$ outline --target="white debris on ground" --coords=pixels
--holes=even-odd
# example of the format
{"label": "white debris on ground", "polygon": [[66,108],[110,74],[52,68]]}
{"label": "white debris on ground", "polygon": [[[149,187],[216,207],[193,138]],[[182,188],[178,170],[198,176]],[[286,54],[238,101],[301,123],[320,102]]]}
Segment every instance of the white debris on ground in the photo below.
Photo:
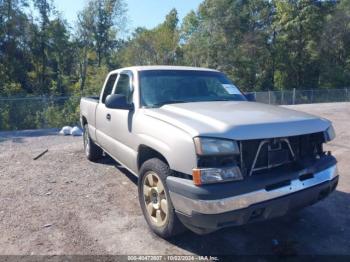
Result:
{"label": "white debris on ground", "polygon": [[83,134],[82,130],[80,128],[76,126],[72,128],[71,133],[72,136],[82,136]]}
{"label": "white debris on ground", "polygon": [[66,135],[78,136],[82,136],[83,134],[82,130],[77,126],[73,127],[73,128],[69,126],[64,126],[66,127],[63,127],[59,133],[61,135],[68,136]]}
{"label": "white debris on ground", "polygon": [[59,133],[59,134],[64,135],[70,135],[71,133],[72,128],[70,126],[66,126],[64,127],[63,127]]}

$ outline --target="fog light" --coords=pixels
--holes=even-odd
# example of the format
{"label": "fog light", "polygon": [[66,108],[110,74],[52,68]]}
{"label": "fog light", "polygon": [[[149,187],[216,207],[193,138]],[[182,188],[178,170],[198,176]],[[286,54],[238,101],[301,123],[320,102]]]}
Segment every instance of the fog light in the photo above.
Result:
{"label": "fog light", "polygon": [[231,167],[223,168],[213,168],[197,169],[193,169],[193,180],[194,184],[198,186],[204,184],[210,184],[223,182],[234,181],[242,180],[243,178],[239,167],[235,166]]}

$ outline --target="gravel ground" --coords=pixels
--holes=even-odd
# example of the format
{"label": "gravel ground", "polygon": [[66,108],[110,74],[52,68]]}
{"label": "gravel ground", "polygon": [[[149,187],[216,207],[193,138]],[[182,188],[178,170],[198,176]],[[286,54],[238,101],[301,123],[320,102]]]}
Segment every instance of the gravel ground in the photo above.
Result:
{"label": "gravel ground", "polygon": [[[333,121],[338,138],[327,146],[339,160],[339,170],[342,176],[337,191],[325,200],[294,215],[273,220],[224,230],[205,236],[198,236],[190,232],[168,241],[159,238],[150,232],[140,210],[137,197],[136,179],[108,157],[97,163],[92,163],[86,160],[82,148],[82,138],[56,136],[56,130],[17,132],[0,132],[0,255],[22,255],[33,254],[37,255],[110,254],[173,254],[196,254],[200,255],[221,254],[350,254],[350,180],[349,176],[350,162],[350,103],[336,103],[292,106],[292,108],[325,117]],[[36,161],[32,158],[49,148],[49,152]]]}

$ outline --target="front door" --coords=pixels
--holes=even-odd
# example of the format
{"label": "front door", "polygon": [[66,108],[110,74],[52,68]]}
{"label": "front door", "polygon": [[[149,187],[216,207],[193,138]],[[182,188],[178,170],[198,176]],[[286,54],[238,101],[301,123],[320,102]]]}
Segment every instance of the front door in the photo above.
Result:
{"label": "front door", "polygon": [[[109,117],[109,125],[107,129],[107,134],[111,139],[110,145],[106,148],[110,154],[118,160],[125,166],[134,171],[136,171],[137,167],[136,161],[137,157],[137,150],[136,148],[137,144],[135,140],[136,138],[132,133],[134,110],[112,109],[107,109],[106,113]],[[133,102],[133,77],[132,72],[126,71],[119,74],[116,85],[112,93],[126,96],[127,100],[130,104]]]}
{"label": "front door", "polygon": [[118,74],[111,74],[106,81],[102,94],[100,98],[100,102],[97,107],[96,112],[96,139],[99,145],[104,149],[109,152],[111,147],[111,139],[108,135],[109,130],[111,125],[108,116],[109,109],[105,107],[105,103],[107,96],[111,94],[115,87],[116,82],[117,80]]}

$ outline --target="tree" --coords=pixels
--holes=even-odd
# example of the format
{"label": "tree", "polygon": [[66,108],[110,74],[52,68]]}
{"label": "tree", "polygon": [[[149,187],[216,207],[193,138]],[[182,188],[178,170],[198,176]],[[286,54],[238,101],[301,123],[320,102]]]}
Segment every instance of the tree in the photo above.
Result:
{"label": "tree", "polygon": [[203,62],[198,60],[204,56],[200,54],[203,48],[201,48],[200,39],[201,33],[200,35],[199,26],[200,24],[198,14],[193,10],[185,16],[182,22],[180,34],[180,43],[184,54],[183,61],[185,63],[194,66],[198,66],[204,63]]}
{"label": "tree", "polygon": [[39,80],[39,88],[43,93],[47,93],[49,90],[49,80],[47,76],[47,46],[48,34],[47,29],[50,23],[49,17],[51,13],[52,9],[52,4],[51,0],[34,0],[34,7],[38,10],[39,14],[40,31],[38,32],[39,42],[39,49],[41,64],[40,63]]}
{"label": "tree", "polygon": [[262,0],[204,0],[195,11],[190,11],[180,24],[176,9],[171,10],[160,24],[151,29],[139,27],[126,39],[120,39],[120,32],[125,31],[126,7],[123,0],[89,0],[84,8],[79,14],[75,30],[56,13],[52,0],[0,0],[0,95],[28,94],[53,95],[63,95],[97,91],[96,81],[102,81],[99,76],[112,69],[129,65],[174,64],[210,67],[220,69],[229,75],[237,85],[246,90],[254,90],[330,87],[337,87],[349,85],[350,79],[350,0],[274,0],[270,1]]}
{"label": "tree", "polygon": [[320,56],[319,43],[321,40],[320,28],[324,28],[324,12],[322,9],[323,1],[309,0],[295,0],[291,1],[276,1],[276,18],[275,25],[278,30],[277,42],[280,59],[278,67],[280,78],[277,85],[289,88],[313,88],[318,87],[319,83],[320,63]]}
{"label": "tree", "polygon": [[144,28],[137,28],[133,34],[131,39],[126,43],[123,52],[124,64],[131,65],[168,64],[176,64],[180,63],[181,56],[179,48],[179,41],[178,18],[177,11],[173,8],[166,17],[165,21],[152,30],[148,30]]}
{"label": "tree", "polygon": [[321,53],[321,61],[319,83],[321,87],[332,87],[336,88],[348,86],[350,85],[350,1],[346,0],[342,0],[336,7],[333,2],[332,10],[334,11],[326,16],[326,22],[322,33],[320,45]]}
{"label": "tree", "polygon": [[95,51],[97,55],[97,60],[98,66],[101,66],[103,59],[108,65],[111,51],[116,45],[116,36],[119,31],[122,31],[125,23],[125,13],[126,11],[124,2],[121,0],[90,0],[85,8],[79,15],[78,29],[81,33],[91,29],[92,35],[89,36],[92,37]]}
{"label": "tree", "polygon": [[267,1],[260,0],[248,1],[226,0],[206,0],[201,4],[197,13],[193,12],[186,16],[183,23],[182,30],[183,41],[182,46],[184,53],[185,61],[190,64],[216,68],[224,71],[228,74],[235,80],[237,84],[244,88],[249,88],[254,87],[259,89],[268,77],[266,65],[268,64],[268,44],[269,38],[268,29],[270,25],[271,17],[271,4]]}
{"label": "tree", "polygon": [[47,34],[48,40],[47,47],[48,65],[50,68],[50,72],[48,76],[51,81],[50,88],[51,88],[50,92],[61,95],[66,95],[68,92],[71,80],[71,75],[73,74],[74,70],[75,57],[70,54],[74,54],[73,44],[71,43],[69,38],[70,36],[65,23],[61,18],[57,18],[51,21],[47,29]]}
{"label": "tree", "polygon": [[91,51],[94,47],[94,38],[93,34],[94,26],[94,17],[92,5],[92,2],[89,2],[88,6],[84,10],[78,14],[77,33],[77,37],[75,40],[75,45],[77,49],[77,55],[79,66],[80,90],[82,93],[84,89],[86,81],[88,65],[88,56]]}
{"label": "tree", "polygon": [[0,2],[0,80],[0,95],[5,95],[16,94],[25,91],[30,92],[30,88],[26,76],[26,69],[28,65],[26,60],[27,56],[26,51],[28,45],[26,36],[28,20],[25,14],[22,10],[27,6],[27,1],[13,0],[5,0]]}
{"label": "tree", "polygon": [[78,17],[77,32],[76,47],[78,47],[79,71],[80,81],[80,90],[84,91],[88,75],[87,74],[89,65],[94,66],[95,62],[98,67],[107,65],[107,68],[114,67],[112,55],[118,46],[117,34],[124,30],[125,22],[125,14],[126,10],[124,2],[121,0],[90,0],[85,8],[79,13]]}

